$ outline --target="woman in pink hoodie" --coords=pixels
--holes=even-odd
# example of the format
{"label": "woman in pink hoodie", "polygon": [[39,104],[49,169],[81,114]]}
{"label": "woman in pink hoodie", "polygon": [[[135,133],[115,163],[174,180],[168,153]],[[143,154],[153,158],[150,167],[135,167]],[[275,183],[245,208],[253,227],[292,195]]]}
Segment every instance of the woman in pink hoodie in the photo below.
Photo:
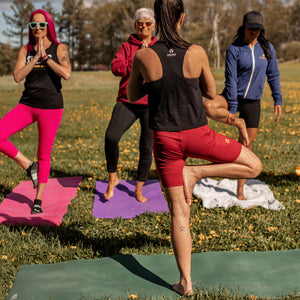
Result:
{"label": "woman in pink hoodie", "polygon": [[157,41],[156,37],[152,36],[155,26],[155,22],[153,10],[146,8],[140,8],[135,12],[134,19],[134,27],[137,34],[131,34],[127,41],[122,44],[111,64],[113,75],[121,77],[116,105],[113,110],[110,122],[106,131],[105,140],[105,151],[107,163],[107,170],[109,174],[109,180],[107,190],[104,195],[105,199],[110,199],[113,195],[114,188],[119,184],[117,172],[117,167],[119,155],[119,142],[122,136],[132,125],[138,119],[140,120],[141,130],[139,145],[140,154],[137,174],[137,178],[135,192],[135,196],[138,201],[143,202],[147,201],[142,192],[142,188],[148,177],[149,170],[152,162],[152,132],[148,126],[148,98],[146,96],[133,104],[128,100],[127,93],[127,86],[131,71],[133,58],[138,49],[145,48],[152,45]]}

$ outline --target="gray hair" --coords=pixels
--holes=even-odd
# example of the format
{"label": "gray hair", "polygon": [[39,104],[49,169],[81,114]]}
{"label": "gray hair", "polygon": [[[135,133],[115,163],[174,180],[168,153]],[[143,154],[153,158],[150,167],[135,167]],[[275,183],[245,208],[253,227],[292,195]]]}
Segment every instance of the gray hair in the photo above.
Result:
{"label": "gray hair", "polygon": [[137,10],[134,15],[134,23],[135,23],[139,20],[146,18],[152,19],[151,20],[154,24],[155,22],[154,13],[152,9],[148,8],[141,8]]}

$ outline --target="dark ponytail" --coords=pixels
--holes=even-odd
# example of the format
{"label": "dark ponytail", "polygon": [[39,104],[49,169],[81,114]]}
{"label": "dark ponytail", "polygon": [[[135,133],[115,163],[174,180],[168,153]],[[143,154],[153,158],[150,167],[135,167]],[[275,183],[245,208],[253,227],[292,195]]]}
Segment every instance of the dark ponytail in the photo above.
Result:
{"label": "dark ponytail", "polygon": [[264,30],[262,30],[258,38],[258,40],[260,44],[263,49],[265,55],[268,60],[271,60],[272,57],[270,53],[270,48],[269,41],[265,38],[264,34]]}
{"label": "dark ponytail", "polygon": [[177,47],[185,49],[189,48],[191,44],[182,39],[179,34],[177,29],[177,25],[182,13],[184,13],[184,8],[182,0],[155,0],[154,7],[154,11],[156,19],[156,35],[160,35],[161,40],[165,42],[168,48]]}
{"label": "dark ponytail", "polygon": [[[265,37],[264,35],[265,31],[266,30],[262,29],[261,30],[260,34],[258,38],[258,42],[259,42],[262,48],[267,59],[270,60],[272,57],[270,53],[270,47],[269,42]],[[245,26],[243,25],[239,27],[237,33],[234,38],[240,40],[244,41],[244,36]]]}

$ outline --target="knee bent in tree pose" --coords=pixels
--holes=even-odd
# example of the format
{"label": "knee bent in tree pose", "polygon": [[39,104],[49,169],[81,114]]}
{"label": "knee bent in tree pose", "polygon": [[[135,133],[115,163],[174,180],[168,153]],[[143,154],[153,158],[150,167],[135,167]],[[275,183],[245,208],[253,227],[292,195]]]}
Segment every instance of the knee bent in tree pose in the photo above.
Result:
{"label": "knee bent in tree pose", "polygon": [[[17,162],[22,168],[26,170],[33,183],[33,187],[37,189],[33,207],[32,208],[32,214],[42,213],[42,198],[48,179],[50,171],[50,157],[53,144],[63,113],[63,99],[61,91],[61,78],[68,80],[71,74],[71,67],[67,47],[57,41],[55,29],[53,20],[50,14],[42,9],[38,9],[31,14],[28,26],[29,34],[29,43],[20,48],[18,57],[14,71],[14,78],[16,82],[21,82],[25,77],[25,88],[18,105],[3,117],[0,121],[0,151]],[[38,162],[33,162],[21,153],[8,139],[12,135],[35,122],[37,122],[39,137],[38,152],[37,154]]]}

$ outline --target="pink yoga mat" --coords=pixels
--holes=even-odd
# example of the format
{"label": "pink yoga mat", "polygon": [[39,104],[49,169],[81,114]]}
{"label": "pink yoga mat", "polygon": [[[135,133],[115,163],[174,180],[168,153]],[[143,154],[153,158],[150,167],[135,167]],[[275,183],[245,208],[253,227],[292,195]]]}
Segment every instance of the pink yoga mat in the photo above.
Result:
{"label": "pink yoga mat", "polygon": [[114,195],[111,199],[107,200],[104,198],[104,194],[107,188],[108,182],[106,181],[96,181],[95,199],[94,203],[93,214],[96,218],[133,218],[139,215],[147,212],[152,213],[169,212],[168,207],[161,190],[161,188],[158,180],[149,180],[145,182],[143,189],[143,195],[149,200],[143,203],[138,202],[134,196],[135,185],[135,181],[129,180],[121,180],[118,186],[115,187],[114,191]]}
{"label": "pink yoga mat", "polygon": [[13,225],[18,224],[28,224],[34,226],[42,225],[59,226],[62,221],[63,215],[67,213],[68,207],[70,200],[76,196],[77,187],[81,184],[82,177],[68,177],[62,178],[49,179],[44,193],[42,205],[43,213],[39,214],[31,215],[31,210],[35,196],[36,190],[34,189],[31,181],[22,182],[9,194],[5,198],[0,205],[0,223],[5,223]]}

